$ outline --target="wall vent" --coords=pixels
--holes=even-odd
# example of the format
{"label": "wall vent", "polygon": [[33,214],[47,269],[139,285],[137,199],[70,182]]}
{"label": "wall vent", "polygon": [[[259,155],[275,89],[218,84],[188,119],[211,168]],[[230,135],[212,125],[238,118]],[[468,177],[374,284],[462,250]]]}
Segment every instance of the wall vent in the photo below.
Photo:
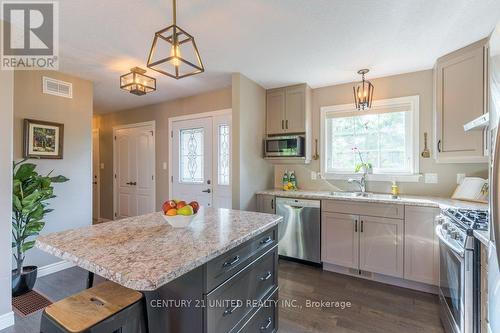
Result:
{"label": "wall vent", "polygon": [[72,98],[72,83],[62,81],[47,77],[43,76],[43,93],[45,94],[49,94],[67,98]]}

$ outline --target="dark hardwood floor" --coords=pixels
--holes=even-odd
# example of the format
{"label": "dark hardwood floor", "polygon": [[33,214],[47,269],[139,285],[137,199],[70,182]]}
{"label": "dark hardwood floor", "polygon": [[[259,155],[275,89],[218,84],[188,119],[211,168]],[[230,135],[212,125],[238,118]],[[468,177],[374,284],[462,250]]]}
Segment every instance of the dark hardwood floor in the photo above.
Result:
{"label": "dark hardwood floor", "polygon": [[[443,333],[438,314],[437,296],[433,295],[324,271],[320,269],[286,261],[280,261],[280,333],[309,333],[313,332],[330,333],[411,333],[415,332],[436,333]],[[86,271],[75,267],[38,279],[35,289],[53,301],[59,300],[84,289],[86,282]],[[41,311],[26,318],[22,318],[16,315],[16,325],[0,331],[0,333],[33,333],[38,332]],[[313,301],[328,301],[332,303],[317,307],[321,304],[312,304]],[[96,283],[103,281],[96,276]],[[348,302],[352,303],[350,307],[346,307]],[[344,304],[344,309],[340,308]]]}

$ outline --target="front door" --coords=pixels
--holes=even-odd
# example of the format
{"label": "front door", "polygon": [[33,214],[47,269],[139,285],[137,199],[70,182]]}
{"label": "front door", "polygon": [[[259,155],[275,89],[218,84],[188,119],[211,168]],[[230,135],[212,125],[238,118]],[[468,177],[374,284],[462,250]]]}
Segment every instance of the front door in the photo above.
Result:
{"label": "front door", "polygon": [[172,131],[171,136],[172,146],[172,173],[172,198],[189,201],[197,200],[201,206],[220,208],[231,208],[230,166],[231,136],[231,114],[206,117],[194,119],[174,121],[172,125]]}
{"label": "front door", "polygon": [[155,161],[154,138],[154,130],[151,125],[119,129],[115,130],[114,160],[115,164],[115,218],[122,218],[147,214],[155,211],[155,179],[154,175]]}

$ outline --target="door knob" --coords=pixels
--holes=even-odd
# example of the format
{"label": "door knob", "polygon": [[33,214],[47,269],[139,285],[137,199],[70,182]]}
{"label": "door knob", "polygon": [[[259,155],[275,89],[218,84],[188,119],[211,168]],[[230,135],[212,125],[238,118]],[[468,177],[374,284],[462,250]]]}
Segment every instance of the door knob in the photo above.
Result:
{"label": "door knob", "polygon": [[136,186],[138,184],[135,182],[133,182],[130,184]]}
{"label": "door knob", "polygon": [[132,185],[132,182],[127,182],[126,185]]}
{"label": "door knob", "polygon": [[211,189],[205,189],[207,190],[202,190],[202,192],[207,193],[211,193]]}

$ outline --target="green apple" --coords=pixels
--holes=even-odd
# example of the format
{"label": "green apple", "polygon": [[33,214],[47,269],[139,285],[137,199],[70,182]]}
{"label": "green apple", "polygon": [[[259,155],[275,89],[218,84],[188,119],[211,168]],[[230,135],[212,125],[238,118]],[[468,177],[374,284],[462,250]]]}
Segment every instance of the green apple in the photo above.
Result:
{"label": "green apple", "polygon": [[179,215],[188,216],[190,216],[194,214],[194,211],[192,207],[193,206],[187,205],[180,208],[177,211],[178,216]]}

